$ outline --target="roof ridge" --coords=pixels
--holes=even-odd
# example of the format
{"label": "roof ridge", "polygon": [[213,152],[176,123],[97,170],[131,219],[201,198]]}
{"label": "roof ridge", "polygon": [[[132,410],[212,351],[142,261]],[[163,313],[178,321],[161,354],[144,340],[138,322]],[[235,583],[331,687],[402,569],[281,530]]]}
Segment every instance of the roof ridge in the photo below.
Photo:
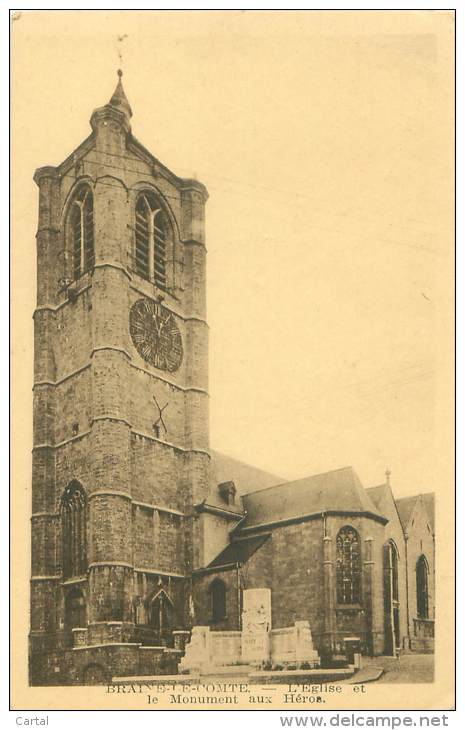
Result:
{"label": "roof ridge", "polygon": [[259,493],[265,491],[286,485],[294,484],[313,478],[346,470],[350,470],[355,473],[352,466],[347,466],[327,471],[314,474],[294,480],[290,480],[256,490],[252,492],[248,492],[241,495],[241,497],[245,497]]}
{"label": "roof ridge", "polygon": [[396,502],[402,502],[402,501],[418,499],[421,495],[422,494],[415,494],[413,495],[409,495],[395,499]]}
{"label": "roof ridge", "polygon": [[376,489],[385,488],[383,487],[389,486],[385,483],[377,485],[375,485],[370,487],[366,487],[365,490],[366,491],[370,491]]}

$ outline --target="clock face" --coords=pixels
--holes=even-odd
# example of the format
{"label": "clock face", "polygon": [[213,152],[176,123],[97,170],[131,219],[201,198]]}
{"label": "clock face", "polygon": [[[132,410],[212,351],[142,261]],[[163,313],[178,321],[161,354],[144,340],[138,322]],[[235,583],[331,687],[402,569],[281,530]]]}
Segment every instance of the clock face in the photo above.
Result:
{"label": "clock face", "polygon": [[144,297],[136,301],[131,308],[129,318],[129,327],[132,340],[139,354],[145,361],[157,368],[171,372],[175,371],[181,366],[183,355],[182,338],[174,317],[172,313],[160,304]]}

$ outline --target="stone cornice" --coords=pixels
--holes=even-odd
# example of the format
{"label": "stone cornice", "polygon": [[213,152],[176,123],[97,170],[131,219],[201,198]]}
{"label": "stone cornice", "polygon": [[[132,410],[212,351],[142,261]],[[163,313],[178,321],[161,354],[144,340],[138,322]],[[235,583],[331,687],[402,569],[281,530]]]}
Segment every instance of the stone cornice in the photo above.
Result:
{"label": "stone cornice", "polygon": [[[125,499],[133,504],[133,506],[145,508],[154,511],[162,513],[171,514],[182,517],[188,517],[189,515],[178,510],[157,504],[149,503],[136,500],[128,493],[120,490],[102,489],[88,494],[88,499],[89,501],[96,497],[109,496]],[[41,512],[33,513],[31,516],[31,520],[36,519],[55,519],[60,517],[60,512],[49,512],[43,511]]]}
{"label": "stone cornice", "polygon": [[[124,422],[130,430],[133,435],[137,437],[145,438],[151,441],[156,442],[165,447],[170,448],[185,453],[201,453],[211,458],[210,454],[206,449],[198,448],[185,448],[163,440],[152,435],[132,428],[128,422],[116,416],[102,415],[102,416],[93,418],[92,421],[101,420],[106,420],[118,422]],[[52,444],[47,442],[33,445],[32,451],[43,449],[56,449],[88,436],[92,433],[90,429],[62,441],[56,444]]]}
{"label": "stone cornice", "polygon": [[[181,313],[180,311],[173,307],[171,305],[166,299],[163,304],[170,312],[185,322],[190,321],[195,321],[200,323],[208,327],[207,321],[203,318],[196,315],[186,315]],[[139,287],[134,283],[130,284],[130,288],[142,295],[144,297],[158,303],[157,295],[148,293],[143,289]]]}
{"label": "stone cornice", "polygon": [[[202,388],[191,386],[182,386],[139,365],[132,362],[132,357],[125,349],[109,345],[103,345],[93,349],[91,353],[91,359],[94,353],[107,350],[122,353],[131,361],[130,366],[145,373],[151,377],[165,383],[174,388],[183,392],[197,392],[209,396],[208,391]],[[88,362],[77,369],[67,374],[56,380],[39,380],[34,383],[33,388],[44,386],[57,386],[64,382],[70,378],[79,374],[91,366],[93,362]]]}
{"label": "stone cornice", "polygon": [[207,513],[225,517],[227,519],[236,520],[241,520],[244,516],[244,514],[225,509],[221,507],[207,504],[203,502],[195,505],[195,511],[199,513]]}
{"label": "stone cornice", "polygon": [[205,574],[214,573],[218,573],[230,570],[236,569],[242,564],[238,562],[233,563],[228,563],[223,565],[219,565],[210,567],[200,568],[193,570],[192,575],[193,577],[200,576]]}
{"label": "stone cornice", "polygon": [[[292,524],[314,520],[321,519],[322,515],[321,511],[318,512],[305,514],[279,520],[273,520],[268,522],[250,526],[240,527],[240,533],[262,532],[265,529],[276,528]],[[329,516],[360,517],[364,517],[379,522],[384,525],[388,522],[387,518],[367,511],[338,511],[326,510],[324,515]]]}

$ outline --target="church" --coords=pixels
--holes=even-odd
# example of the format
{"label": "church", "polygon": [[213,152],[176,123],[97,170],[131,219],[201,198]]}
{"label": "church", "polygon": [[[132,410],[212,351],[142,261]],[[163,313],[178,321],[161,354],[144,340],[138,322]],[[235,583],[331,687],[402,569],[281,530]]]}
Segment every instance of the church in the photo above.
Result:
{"label": "church", "polygon": [[206,251],[204,213],[208,193],[198,180],[179,178],[140,143],[131,132],[131,112],[120,73],[111,101],[91,113],[91,133],[61,165],[37,168],[34,179],[40,191],[37,237],[37,304],[34,314],[33,458],[32,462],[30,680],[33,685],[99,684],[118,676],[175,674],[193,626],[208,626],[212,632],[240,630],[244,590],[270,590],[272,625],[277,629],[308,620],[316,649],[324,662],[342,654],[347,636],[359,638],[363,653],[375,655],[434,650],[434,497],[431,493],[395,500],[388,471],[382,485],[365,488],[351,466],[289,482],[209,450],[208,329],[206,318]]}

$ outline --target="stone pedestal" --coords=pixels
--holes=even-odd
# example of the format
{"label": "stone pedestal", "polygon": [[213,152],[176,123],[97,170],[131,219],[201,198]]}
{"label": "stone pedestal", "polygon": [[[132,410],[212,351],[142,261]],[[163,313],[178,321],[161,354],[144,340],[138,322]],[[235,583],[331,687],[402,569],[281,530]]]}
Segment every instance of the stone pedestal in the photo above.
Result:
{"label": "stone pedestal", "polygon": [[271,606],[271,590],[266,588],[261,589],[248,589],[243,591],[242,634],[242,659],[245,663],[258,664],[268,661],[270,657]]}
{"label": "stone pedestal", "polygon": [[319,663],[319,658],[318,653],[314,648],[309,622],[305,620],[306,621],[295,621],[295,654],[296,662],[301,663],[299,662]]}
{"label": "stone pedestal", "polygon": [[185,654],[182,658],[179,666],[180,672],[188,672],[191,670],[198,670],[207,667],[211,664],[211,643],[210,628],[207,626],[195,626],[192,630],[191,639],[185,648]]}

